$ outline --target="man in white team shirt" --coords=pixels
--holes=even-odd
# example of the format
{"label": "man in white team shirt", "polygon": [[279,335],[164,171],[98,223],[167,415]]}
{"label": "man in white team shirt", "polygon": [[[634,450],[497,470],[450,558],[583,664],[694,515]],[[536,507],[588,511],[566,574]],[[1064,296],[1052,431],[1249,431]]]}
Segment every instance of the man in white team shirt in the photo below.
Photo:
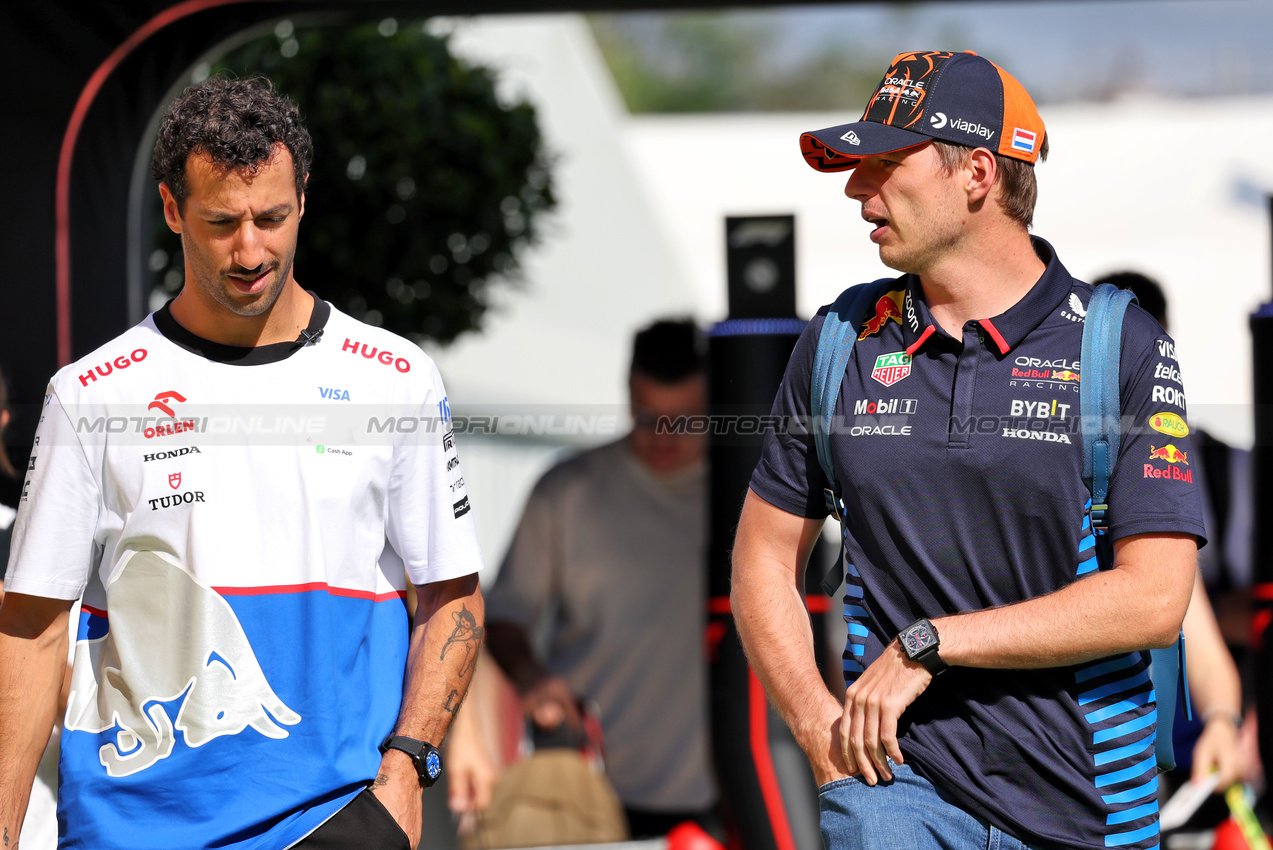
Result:
{"label": "man in white team shirt", "polygon": [[[15,529],[0,626],[0,848],[16,846],[32,777],[54,718],[72,601],[84,597],[62,742],[59,814],[62,847],[113,848],[417,847],[421,833],[421,791],[441,770],[436,751],[469,684],[483,632],[483,603],[476,577],[481,562],[441,380],[432,362],[404,338],[355,321],[299,286],[291,272],[312,146],[295,106],[265,81],[212,79],[185,90],[164,115],[152,164],[170,228],[182,236],[187,284],[175,300],[97,351],[58,372],[50,385]],[[208,422],[250,423],[279,409],[323,426],[286,437],[218,433]],[[404,600],[408,576],[420,602],[410,633]],[[384,426],[389,420],[420,422],[414,433]],[[330,405],[333,416],[311,416],[315,404]]]}

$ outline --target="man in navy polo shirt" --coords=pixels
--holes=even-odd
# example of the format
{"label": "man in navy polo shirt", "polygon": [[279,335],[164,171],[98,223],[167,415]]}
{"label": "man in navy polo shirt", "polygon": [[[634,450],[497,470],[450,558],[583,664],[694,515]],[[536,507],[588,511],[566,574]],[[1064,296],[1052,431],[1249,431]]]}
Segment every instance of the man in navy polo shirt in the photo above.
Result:
{"label": "man in navy polo shirt", "polygon": [[[1029,234],[1036,194],[1033,165],[1048,149],[1044,125],[1024,87],[997,66],[971,53],[899,53],[859,122],[805,134],[800,141],[807,162],[821,171],[851,171],[845,195],[860,203],[883,262],[904,273],[881,299],[857,339],[837,402],[831,448],[847,516],[846,652],[844,705],[821,684],[800,593],[806,558],[824,523],[826,481],[808,433],[771,434],[743,509],[734,549],[733,611],[751,662],[809,758],[819,785],[826,846],[872,850],[993,847],[1154,848],[1158,842],[1154,741],[1155,705],[1145,649],[1173,643],[1188,604],[1203,530],[1173,343],[1151,317],[1132,306],[1122,328],[1120,384],[1125,432],[1109,489],[1114,565],[1099,569],[1089,519],[1090,495],[1081,477],[1080,344],[1091,287],[1070,277],[1049,244]],[[797,343],[775,403],[775,413],[808,420],[812,362],[825,308]]]}

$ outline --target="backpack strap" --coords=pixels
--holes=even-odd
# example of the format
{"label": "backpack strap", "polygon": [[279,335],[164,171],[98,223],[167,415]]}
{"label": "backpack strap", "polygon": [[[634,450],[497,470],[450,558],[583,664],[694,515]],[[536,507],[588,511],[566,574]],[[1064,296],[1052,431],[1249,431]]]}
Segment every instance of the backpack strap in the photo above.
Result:
{"label": "backpack strap", "polygon": [[[895,278],[882,278],[872,282],[856,285],[844,291],[831,306],[822,326],[814,358],[811,382],[810,419],[818,461],[830,486],[823,491],[828,511],[844,526],[842,491],[835,474],[831,453],[830,438],[836,405],[845,373],[860,326],[871,314],[878,299],[899,281]],[[842,577],[839,560],[823,580],[822,587],[827,596],[833,594]]]}
{"label": "backpack strap", "polygon": [[[1110,475],[1119,453],[1121,434],[1121,406],[1119,378],[1123,318],[1127,307],[1135,299],[1132,293],[1107,284],[1096,286],[1087,308],[1081,351],[1080,408],[1083,451],[1083,479],[1091,493],[1090,520],[1093,533],[1096,537],[1098,557],[1108,569],[1113,563],[1112,543],[1108,535],[1110,507],[1108,501]],[[1182,692],[1186,716],[1191,717],[1184,660],[1183,633],[1174,646],[1151,650],[1150,675],[1158,707],[1155,752],[1158,765],[1164,771],[1175,767],[1172,737],[1177,695]]]}

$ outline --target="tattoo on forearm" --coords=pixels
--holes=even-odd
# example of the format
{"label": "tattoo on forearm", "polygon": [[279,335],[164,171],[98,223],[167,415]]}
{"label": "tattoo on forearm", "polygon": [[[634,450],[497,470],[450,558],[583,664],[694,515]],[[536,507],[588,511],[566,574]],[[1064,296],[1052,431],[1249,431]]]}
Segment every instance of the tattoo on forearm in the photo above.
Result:
{"label": "tattoo on forearm", "polygon": [[380,787],[385,786],[389,783],[389,779],[386,773],[379,773],[376,777],[374,781],[374,785]]}
{"label": "tattoo on forearm", "polygon": [[458,691],[453,689],[448,695],[444,708],[449,714],[454,715],[459,706]]}
{"label": "tattoo on forearm", "polygon": [[478,626],[476,618],[463,604],[461,610],[452,614],[455,625],[453,632],[442,648],[440,660],[445,660],[449,652],[455,647],[460,647],[463,651],[459,673],[462,678],[467,678],[475,668],[485,628]]}

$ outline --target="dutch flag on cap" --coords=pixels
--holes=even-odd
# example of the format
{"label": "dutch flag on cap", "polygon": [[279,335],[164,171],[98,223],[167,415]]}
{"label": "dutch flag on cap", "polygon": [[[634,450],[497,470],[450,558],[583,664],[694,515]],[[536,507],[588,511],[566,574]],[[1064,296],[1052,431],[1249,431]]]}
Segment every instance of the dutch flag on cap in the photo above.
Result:
{"label": "dutch flag on cap", "polygon": [[1020,128],[1014,128],[1014,132],[1012,142],[1013,149],[1019,150],[1028,153],[1033,153],[1036,142],[1036,133]]}

